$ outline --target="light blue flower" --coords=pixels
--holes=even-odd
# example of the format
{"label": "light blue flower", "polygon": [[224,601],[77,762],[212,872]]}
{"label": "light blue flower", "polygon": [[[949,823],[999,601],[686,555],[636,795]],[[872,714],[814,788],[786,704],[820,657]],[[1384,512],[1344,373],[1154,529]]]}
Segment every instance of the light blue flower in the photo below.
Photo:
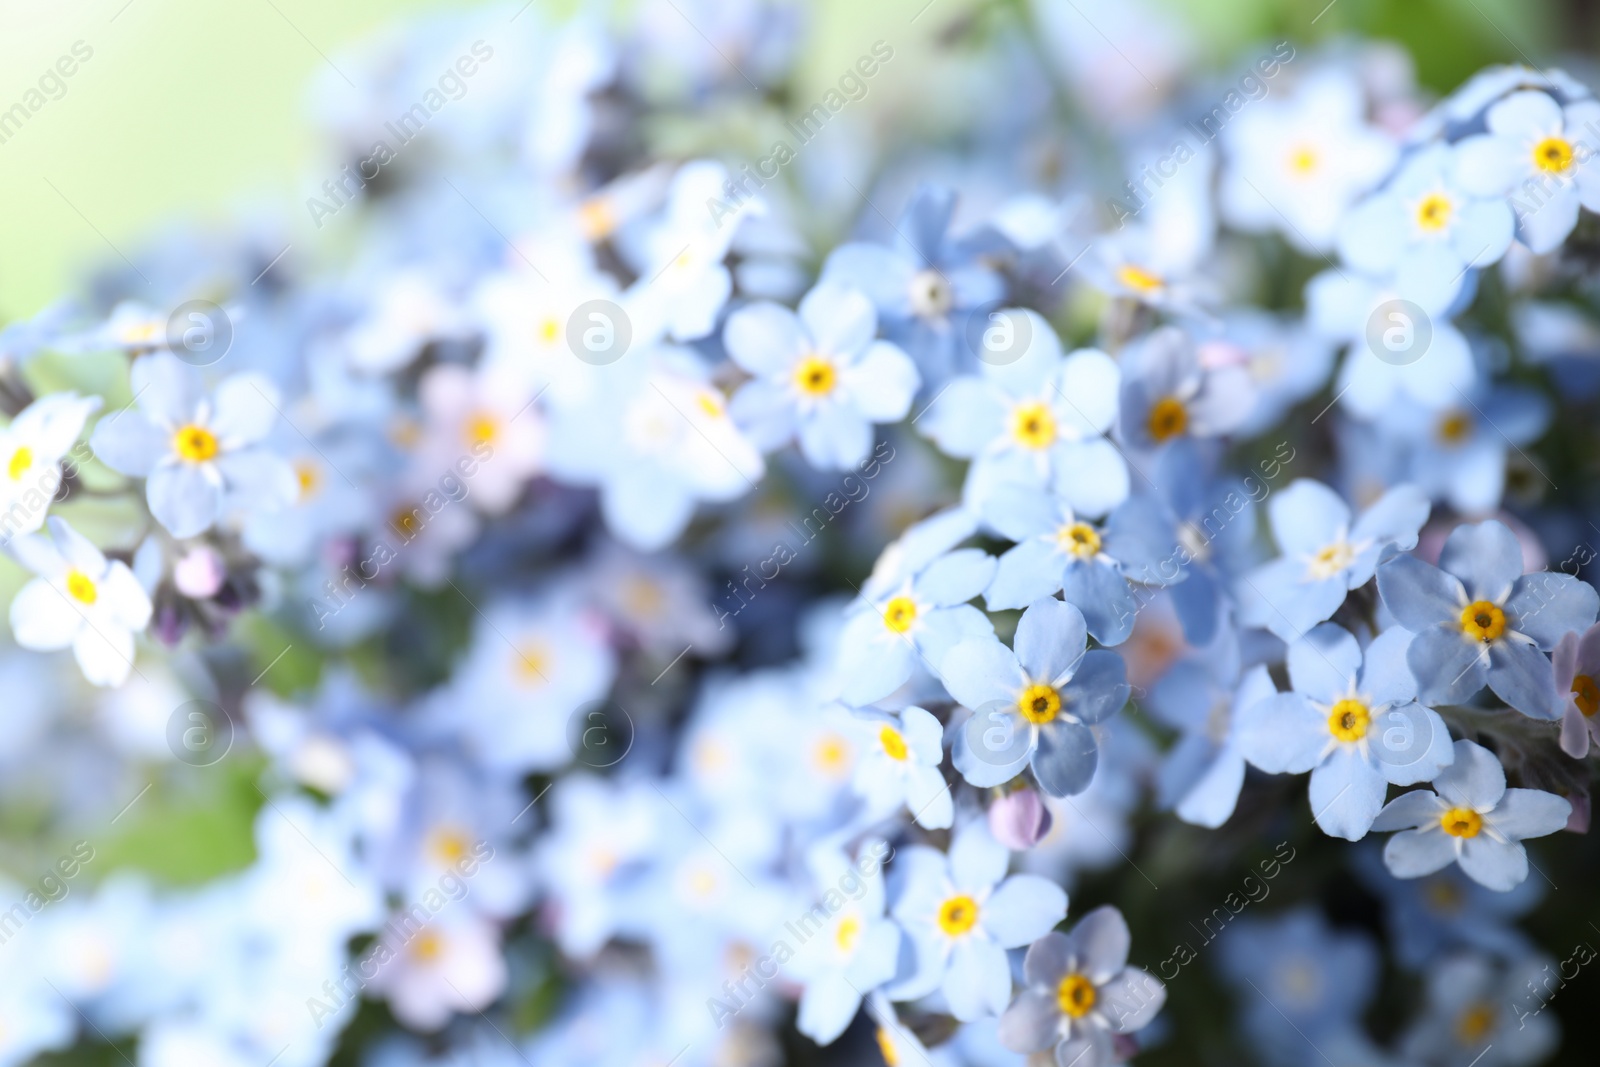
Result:
{"label": "light blue flower", "polygon": [[1547,1061],[1559,1042],[1560,1028],[1554,1012],[1542,1011],[1543,1002],[1536,994],[1542,985],[1536,985],[1552,968],[1537,955],[1521,957],[1501,965],[1477,954],[1462,953],[1440,960],[1428,976],[1425,1013],[1402,1038],[1399,1046],[1405,1054],[1423,1062],[1476,1064],[1473,1067],[1527,1067]]}
{"label": "light blue flower", "polygon": [[1384,189],[1353,208],[1341,222],[1338,246],[1344,261],[1369,274],[1393,277],[1395,290],[1403,297],[1415,299],[1414,293],[1437,294],[1447,303],[1456,295],[1469,268],[1482,268],[1499,260],[1511,244],[1515,221],[1510,207],[1502,196],[1480,196],[1463,187],[1457,176],[1457,149],[1437,142],[1412,153]]}
{"label": "light blue flower", "polygon": [[1330,835],[1355,840],[1365,835],[1383,805],[1387,784],[1409,785],[1429,780],[1454,758],[1446,725],[1434,711],[1416,703],[1416,686],[1403,658],[1411,635],[1396,626],[1377,636],[1363,654],[1355,638],[1343,628],[1327,622],[1288,647],[1287,660],[1292,691],[1276,695],[1245,710],[1239,719],[1240,748],[1248,762],[1270,773],[1311,773],[1309,797],[1317,825]]}
{"label": "light blue flower", "polygon": [[1037,941],[1066,916],[1067,895],[1057,884],[1036,875],[1022,874],[1006,877],[1010,852],[995,840],[980,819],[955,832],[948,855],[926,846],[911,846],[898,851],[890,876],[898,889],[892,911],[911,947],[909,960],[887,993],[895,1000],[913,1000],[941,991],[949,1010],[958,1020],[967,1021],[1004,1012],[1011,993],[1011,973],[1005,950]]}
{"label": "light blue flower", "polygon": [[881,816],[904,808],[917,824],[927,829],[946,829],[954,823],[953,795],[940,769],[943,758],[943,727],[931,713],[918,706],[907,706],[898,715],[864,710],[856,714],[864,754],[856,766],[852,788],[866,800],[869,813]]}
{"label": "light blue flower", "polygon": [[1464,139],[1457,148],[1459,181],[1465,189],[1482,196],[1514,195],[1520,202],[1517,237],[1535,253],[1548,253],[1561,243],[1576,225],[1580,204],[1590,210],[1600,209],[1600,168],[1592,163],[1596,130],[1600,128],[1600,104],[1591,98],[1568,103],[1565,107],[1544,91],[1528,90],[1513,93],[1487,109],[1486,132]]}
{"label": "light blue flower", "polygon": [[1390,839],[1384,850],[1384,863],[1396,877],[1412,878],[1430,874],[1456,862],[1470,878],[1490,889],[1507,891],[1528,878],[1528,863],[1522,839],[1547,835],[1565,828],[1572,807],[1566,799],[1540,790],[1506,788],[1504,771],[1496,757],[1485,748],[1465,739],[1454,743],[1455,761],[1432,781],[1433,790],[1408,791],[1387,804],[1372,825],[1378,831],[1403,830]]}
{"label": "light blue flower", "polygon": [[[820,1045],[828,1045],[839,1037],[857,1014],[865,994],[895,978],[903,941],[899,927],[885,916],[886,897],[882,873],[873,857],[889,850],[882,841],[864,844],[854,863],[835,853],[817,863],[818,882],[827,888],[822,905],[812,908],[803,921],[810,936],[800,946],[790,968],[792,976],[805,986],[799,1004],[797,1029]],[[823,911],[830,913],[814,934],[809,919]],[[841,901],[836,908],[829,901]]]}
{"label": "light blue flower", "polygon": [[1030,605],[1017,624],[1014,652],[992,635],[964,641],[949,650],[941,665],[941,678],[955,700],[974,711],[959,735],[953,757],[956,768],[973,784],[983,788],[1005,783],[1030,765],[1043,791],[1058,797],[1082,793],[1092,780],[1097,762],[1097,743],[1090,727],[1120,710],[1129,694],[1122,658],[1107,650],[1086,651],[1086,627],[1081,613],[1073,606],[1046,596]]}
{"label": "light blue flower", "polygon": [[1001,276],[979,256],[1004,246],[1004,240],[987,231],[957,240],[948,232],[956,201],[954,191],[924,186],[913,195],[895,229],[898,239],[893,247],[858,241],[835,248],[823,266],[821,281],[844,284],[865,291],[876,306],[887,335],[901,345],[917,363],[925,383],[942,384],[952,373],[971,368],[964,332],[970,312],[999,300],[1006,290]]}
{"label": "light blue flower", "polygon": [[969,507],[980,507],[987,493],[1006,482],[1050,487],[1076,511],[1098,518],[1127,498],[1129,484],[1127,464],[1115,446],[1103,436],[1116,420],[1120,376],[1114,361],[1098,349],[1080,349],[1063,358],[1055,332],[1046,320],[1033,311],[1010,311],[1028,322],[1029,345],[1015,361],[1003,364],[984,363],[979,374],[953,379],[918,419],[922,429],[949,455],[972,460],[963,497]]}
{"label": "light blue flower", "polygon": [[742,386],[730,402],[729,412],[760,449],[772,450],[797,437],[802,451],[813,466],[843,469],[862,462],[872,445],[872,424],[900,421],[907,413],[919,382],[916,367],[899,347],[876,339],[877,318],[872,304],[860,291],[823,283],[805,295],[797,314],[771,301],[747,305],[729,316],[722,338],[732,360],[757,377]]}
{"label": "light blue flower", "polygon": [[1402,485],[1389,490],[1352,522],[1351,509],[1335,491],[1312,479],[1298,479],[1269,499],[1268,511],[1274,537],[1283,555],[1240,579],[1241,621],[1268,629],[1286,641],[1295,640],[1318,623],[1330,618],[1344,602],[1348,592],[1368,582],[1385,553],[1413,548],[1430,509],[1426,497],[1414,486]]}
{"label": "light blue flower", "polygon": [[1165,1003],[1166,987],[1146,971],[1126,965],[1132,938],[1122,914],[1114,906],[1101,906],[1086,914],[1068,934],[1052,931],[1029,947],[1023,966],[1025,988],[1002,1016],[999,1028],[1000,1041],[1014,1052],[1031,1053],[1053,1048],[1056,1062],[1084,1067],[1106,1067],[1120,1061],[1113,1047],[1113,1035],[1131,1033],[1146,1027]]}
{"label": "light blue flower", "polygon": [[1456,527],[1445,543],[1438,568],[1410,556],[1398,556],[1379,567],[1378,586],[1383,601],[1400,624],[1416,634],[1406,657],[1424,700],[1431,704],[1461,703],[1487,685],[1510,706],[1535,719],[1559,718],[1551,664],[1540,650],[1551,650],[1565,633],[1585,628],[1595,620],[1600,599],[1592,587],[1569,575],[1545,572],[1524,575],[1522,550],[1515,535],[1502,523],[1490,521]]}
{"label": "light blue flower", "polygon": [[1082,612],[1090,634],[1104,645],[1119,645],[1131,632],[1140,605],[1129,584],[1134,576],[1142,583],[1160,584],[1181,579],[1181,569],[1162,577],[1160,565],[1178,555],[1172,523],[1158,503],[1148,495],[1128,498],[1101,525],[1081,520],[1063,500],[1023,485],[1014,484],[995,488],[985,501],[981,513],[987,525],[1017,544],[1001,556],[984,598],[990,610],[1018,608],[1063,589],[1067,600]]}
{"label": "light blue flower", "polygon": [[1248,419],[1255,404],[1255,390],[1248,371],[1237,362],[1213,366],[1202,362],[1190,334],[1171,326],[1159,328],[1131,347],[1121,356],[1124,373],[1120,405],[1120,435],[1133,449],[1151,450],[1183,436],[1206,438],[1228,434]]}
{"label": "light blue flower", "polygon": [[1468,878],[1458,866],[1450,865],[1432,874],[1409,879],[1398,879],[1384,866],[1381,847],[1362,848],[1353,863],[1355,875],[1385,903],[1385,927],[1397,959],[1402,965],[1415,970],[1453,949],[1472,948],[1504,958],[1525,955],[1533,944],[1514,924],[1542,900],[1545,884],[1538,880],[1526,881],[1508,893],[1489,890]]}
{"label": "light blue flower", "polygon": [[1366,936],[1332,930],[1317,911],[1301,907],[1267,920],[1246,916],[1235,921],[1220,937],[1220,967],[1237,990],[1247,1031],[1264,1046],[1263,1050],[1274,1063],[1305,1064],[1324,1039],[1353,1028],[1378,988],[1379,955]]}
{"label": "light blue flower", "polygon": [[229,510],[269,511],[288,506],[298,494],[297,476],[287,462],[259,445],[277,421],[277,390],[269,381],[255,374],[241,374],[224,380],[209,398],[201,390],[200,375],[168,352],[156,352],[135,361],[129,382],[139,405],[104,418],[94,428],[90,445],[99,459],[120,473],[147,479],[146,494],[151,513],[177,538],[191,537],[206,531]]}
{"label": "light blue flower", "polygon": [[1400,403],[1378,421],[1380,431],[1408,448],[1411,480],[1436,500],[1447,502],[1461,514],[1480,515],[1495,511],[1503,501],[1508,455],[1542,436],[1550,421],[1551,405],[1541,393],[1525,388],[1498,386],[1488,389],[1472,389],[1460,395],[1458,402],[1426,415]]}
{"label": "light blue flower", "polygon": [[992,633],[992,625],[981,611],[967,603],[987,587],[994,572],[995,560],[979,549],[951,550],[976,531],[976,518],[962,509],[937,514],[909,528],[899,541],[887,547],[850,612],[840,635],[837,673],[840,699],[851,706],[865,706],[886,697],[910,679],[920,660],[932,673],[946,650],[964,638]]}
{"label": "light blue flower", "polygon": [[1216,655],[1182,661],[1171,668],[1151,689],[1146,704],[1156,718],[1183,732],[1167,755],[1158,777],[1158,802],[1187,822],[1211,828],[1219,827],[1233,814],[1245,775],[1246,763],[1239,741],[1241,715],[1247,710],[1277,694],[1265,665],[1257,665],[1240,675],[1237,651],[1232,649],[1225,665],[1216,662]]}

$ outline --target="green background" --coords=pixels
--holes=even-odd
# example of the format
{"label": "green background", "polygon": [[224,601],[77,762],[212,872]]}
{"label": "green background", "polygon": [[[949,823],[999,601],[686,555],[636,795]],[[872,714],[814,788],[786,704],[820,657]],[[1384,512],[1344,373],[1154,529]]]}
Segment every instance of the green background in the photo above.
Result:
{"label": "green background", "polygon": [[[264,211],[305,228],[302,179],[314,167],[316,136],[306,112],[305,86],[328,54],[410,11],[484,5],[437,0],[3,0],[0,11],[0,111],[21,99],[44,72],[79,39],[94,49],[93,58],[68,80],[66,96],[49,102],[0,148],[0,320],[29,315],[69,289],[83,265],[133,249],[161,223],[178,218],[229,219]],[[1217,63],[1253,39],[1287,32],[1304,41],[1353,30],[1399,39],[1413,51],[1425,81],[1443,90],[1486,62],[1528,59],[1542,64],[1563,58],[1553,42],[1568,48],[1593,39],[1593,26],[1571,6],[1522,0],[1337,0],[1318,18],[1324,0],[1167,0],[1172,8],[1186,13]],[[860,41],[889,33],[913,72],[943,32],[980,4],[972,0],[936,0],[912,23],[925,0],[817,0],[802,68],[802,84],[824,85],[858,53]]]}

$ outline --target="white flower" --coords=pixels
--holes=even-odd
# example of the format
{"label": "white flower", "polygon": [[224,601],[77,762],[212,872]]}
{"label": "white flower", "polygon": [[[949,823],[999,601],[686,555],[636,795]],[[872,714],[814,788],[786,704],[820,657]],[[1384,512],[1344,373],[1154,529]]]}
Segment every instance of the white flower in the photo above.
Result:
{"label": "white flower", "polygon": [[100,397],[80,397],[70,391],[42,397],[25,408],[0,435],[0,521],[0,535],[7,537],[38,530],[43,524],[49,504],[62,482],[62,460],[73,447],[89,415],[100,407]]}
{"label": "white flower", "polygon": [[33,650],[55,650],[70,647],[87,680],[96,685],[115,686],[125,681],[133,665],[134,634],[147,626],[153,609],[149,598],[128,567],[119,561],[109,561],[96,547],[56,516],[49,519],[50,537],[35,533],[16,538],[10,546],[14,556],[39,576],[23,587],[11,604],[10,621],[18,645]]}

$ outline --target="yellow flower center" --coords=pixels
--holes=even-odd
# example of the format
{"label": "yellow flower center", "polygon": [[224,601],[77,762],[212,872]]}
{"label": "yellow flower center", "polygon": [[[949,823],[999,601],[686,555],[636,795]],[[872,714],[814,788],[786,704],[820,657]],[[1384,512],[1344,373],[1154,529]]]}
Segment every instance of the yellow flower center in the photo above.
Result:
{"label": "yellow flower center", "polygon": [[597,196],[584,201],[578,208],[578,222],[580,230],[587,239],[592,242],[608,237],[615,229],[618,221],[616,213],[608,199]]}
{"label": "yellow flower center", "polygon": [[1076,522],[1063,526],[1057,533],[1057,543],[1062,550],[1075,557],[1084,560],[1093,559],[1101,548],[1102,540],[1098,532],[1089,524],[1082,522]]}
{"label": "yellow flower center", "polygon": [[8,472],[11,479],[15,481],[21,478],[33,464],[33,451],[26,446],[21,446],[15,450],[8,464]]}
{"label": "yellow flower center", "polygon": [[435,859],[445,866],[451,866],[466,856],[470,843],[467,834],[457,827],[444,827],[435,830],[429,837],[428,850]]}
{"label": "yellow flower center", "polygon": [[885,607],[883,617],[886,628],[895,633],[904,633],[909,630],[915,621],[917,614],[917,608],[913,600],[906,596],[896,596],[889,601]]}
{"label": "yellow flower center", "polygon": [[908,747],[902,734],[892,726],[884,725],[880,730],[879,739],[885,754],[896,761],[905,761],[908,756]]}
{"label": "yellow flower center", "polygon": [[1188,414],[1183,402],[1171,396],[1159,399],[1151,408],[1147,418],[1147,428],[1152,438],[1159,443],[1181,434],[1186,430],[1188,423]]}
{"label": "yellow flower center", "polygon": [[1494,641],[1503,635],[1506,625],[1505,615],[1501,608],[1490,602],[1479,600],[1469,604],[1461,611],[1460,620],[1463,634],[1474,640],[1486,643]]}
{"label": "yellow flower center", "polygon": [[1353,546],[1344,541],[1337,541],[1321,548],[1311,559],[1307,569],[1309,577],[1319,580],[1330,578],[1348,568],[1354,560],[1355,552]]}
{"label": "yellow flower center", "polygon": [[1533,150],[1533,160],[1536,168],[1547,173],[1561,174],[1570,169],[1574,161],[1574,153],[1573,144],[1564,138],[1556,136],[1546,138],[1537,143]]}
{"label": "yellow flower center", "polygon": [[1367,705],[1356,699],[1346,698],[1338,701],[1333,704],[1328,717],[1328,724],[1331,734],[1337,739],[1344,742],[1353,742],[1361,740],[1368,732],[1371,716]]}
{"label": "yellow flower center", "polygon": [[1459,911],[1465,899],[1460,889],[1453,883],[1442,878],[1436,878],[1425,887],[1425,898],[1435,911],[1449,915]]}
{"label": "yellow flower center", "polygon": [[1046,448],[1054,442],[1057,432],[1056,420],[1046,403],[1036,401],[1019,405],[1012,414],[1012,430],[1015,440],[1025,447],[1038,450]]}
{"label": "yellow flower center", "polygon": [[1482,817],[1475,811],[1468,808],[1455,807],[1444,812],[1440,818],[1441,827],[1449,835],[1460,838],[1469,839],[1478,835],[1482,828]]}
{"label": "yellow flower center", "polygon": [[1439,193],[1431,193],[1418,204],[1416,211],[1416,219],[1419,227],[1425,231],[1432,232],[1442,231],[1449,225],[1454,205],[1449,198]]}
{"label": "yellow flower center", "polygon": [[546,670],[550,665],[550,658],[548,650],[545,645],[537,641],[529,641],[517,648],[514,653],[513,671],[518,681],[525,686],[534,686],[548,681]]}
{"label": "yellow flower center", "polygon": [[1292,149],[1289,154],[1287,160],[1290,172],[1297,177],[1306,177],[1316,170],[1320,162],[1319,153],[1309,145],[1299,145]]}
{"label": "yellow flower center", "polygon": [[463,428],[464,436],[468,445],[489,444],[496,440],[499,430],[499,420],[494,416],[486,412],[477,412],[467,419]]}
{"label": "yellow flower center", "polygon": [[173,438],[173,448],[183,460],[193,463],[208,462],[217,455],[219,448],[216,436],[206,428],[193,424],[189,424],[177,430]]}
{"label": "yellow flower center", "polygon": [[1571,688],[1575,703],[1582,714],[1586,717],[1593,717],[1600,708],[1600,687],[1590,675],[1579,674],[1574,677]]}
{"label": "yellow flower center", "polygon": [[837,383],[837,372],[833,363],[820,356],[812,355],[804,358],[800,361],[794,373],[794,381],[803,394],[814,397],[823,397],[832,392]]}
{"label": "yellow flower center", "polygon": [[941,904],[938,914],[938,924],[944,933],[953,937],[965,934],[975,926],[978,920],[979,906],[971,896],[960,895],[948,899]]}
{"label": "yellow flower center", "polygon": [[1453,446],[1460,444],[1469,437],[1474,427],[1474,422],[1470,415],[1463,412],[1451,412],[1441,419],[1437,427],[1436,434],[1440,443]]}
{"label": "yellow flower center", "polygon": [[414,958],[421,962],[427,963],[436,960],[443,954],[444,948],[443,938],[432,929],[426,929],[418,934],[412,945],[412,954]]}
{"label": "yellow flower center", "polygon": [[1042,724],[1053,721],[1061,709],[1062,704],[1059,692],[1052,686],[1040,683],[1028,686],[1019,696],[1017,702],[1018,711],[1029,723]]}
{"label": "yellow flower center", "polygon": [[322,479],[320,470],[313,461],[303,459],[293,464],[299,493],[299,499],[304,500],[308,499],[314,495],[320,487]]}
{"label": "yellow flower center", "polygon": [[844,917],[837,925],[835,933],[835,939],[838,949],[844,953],[852,952],[859,940],[862,930],[862,924],[859,918],[853,915]]}
{"label": "yellow flower center", "polygon": [[726,408],[722,393],[712,389],[708,389],[697,392],[695,399],[697,406],[704,415],[713,419],[721,418],[725,414]]}
{"label": "yellow flower center", "polygon": [[849,758],[851,754],[849,744],[839,735],[831,733],[823,736],[817,743],[814,752],[814,759],[817,766],[822,773],[830,777],[837,777],[848,768]]}
{"label": "yellow flower center", "polygon": [[909,288],[909,300],[914,314],[925,319],[943,316],[953,307],[953,294],[947,280],[935,270],[930,269],[919,272],[912,278]]}
{"label": "yellow flower center", "polygon": [[539,322],[537,330],[537,337],[542,344],[547,346],[555,344],[561,336],[561,325],[559,320],[553,316],[547,316]]}
{"label": "yellow flower center", "polygon": [[1116,278],[1122,285],[1143,295],[1147,295],[1161,289],[1164,283],[1161,277],[1136,265],[1129,263],[1119,267],[1116,273]]}
{"label": "yellow flower center", "polygon": [[423,527],[423,522],[417,509],[402,505],[393,512],[389,525],[408,541],[418,535]]}
{"label": "yellow flower center", "polygon": [[1095,1006],[1097,995],[1094,985],[1083,974],[1069,973],[1061,978],[1057,991],[1058,1006],[1062,1014],[1073,1019],[1082,1018]]}
{"label": "yellow flower center", "polygon": [[1476,1002],[1465,1010],[1457,1021],[1457,1033],[1463,1044],[1474,1044],[1482,1040],[1491,1028],[1496,1017],[1492,1006],[1482,1002]]}
{"label": "yellow flower center", "polygon": [[93,580],[81,571],[74,569],[68,572],[65,582],[66,588],[70,596],[85,605],[92,605],[96,602],[98,595],[97,587]]}

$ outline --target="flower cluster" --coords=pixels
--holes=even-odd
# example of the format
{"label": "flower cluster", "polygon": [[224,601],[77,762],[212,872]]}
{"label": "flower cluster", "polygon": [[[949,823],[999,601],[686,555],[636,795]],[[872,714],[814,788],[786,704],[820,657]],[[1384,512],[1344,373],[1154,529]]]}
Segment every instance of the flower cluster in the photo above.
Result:
{"label": "flower cluster", "polygon": [[[384,179],[328,185],[311,217],[345,238],[309,263],[264,225],[227,239],[174,238],[101,275],[81,298],[0,333],[0,528],[22,583],[10,603],[12,720],[0,743],[0,798],[40,812],[44,830],[103,844],[99,884],[71,898],[0,886],[0,1067],[81,1042],[137,1037],[139,1066],[439,1062],[771,1064],[802,1037],[903,1063],[1112,1065],[1172,1037],[1192,945],[1142,969],[1169,941],[1136,856],[1183,882],[1182,822],[1229,852],[1271,823],[1358,875],[1427,1005],[1390,1049],[1360,1025],[1381,957],[1309,906],[1217,922],[1215,965],[1240,994],[1241,1024],[1271,1063],[1326,1059],[1533,1063],[1558,1042],[1553,1020],[1506,1014],[1536,951],[1508,922],[1532,905],[1528,840],[1588,828],[1591,744],[1600,741],[1600,597],[1585,578],[1587,513],[1560,462],[1594,443],[1576,406],[1596,393],[1580,349],[1600,318],[1576,245],[1600,208],[1600,101],[1564,73],[1493,68],[1431,107],[1385,48],[1273,49],[1234,90],[1205,76],[1158,34],[1121,45],[1170,68],[1160,100],[1084,78],[1127,54],[1063,35],[1047,5],[1007,7],[1003,33],[954,38],[974,100],[896,98],[869,137],[868,62],[796,119],[798,3],[646,1],[626,28],[585,9],[562,21],[525,6],[435,17],[340,59],[364,87],[327,114],[331,154],[366,159],[378,123],[426,110],[458,53],[471,86],[425,140],[384,147]],[[1161,144],[1178,146],[1121,191],[1080,158],[1112,144],[1128,174]],[[879,40],[871,90],[917,73]],[[1056,110],[1043,86],[1060,82],[1095,106]],[[1105,884],[1126,868],[1136,891],[1107,902]],[[226,858],[192,862],[169,833]],[[779,127],[801,145],[742,143]]]}

